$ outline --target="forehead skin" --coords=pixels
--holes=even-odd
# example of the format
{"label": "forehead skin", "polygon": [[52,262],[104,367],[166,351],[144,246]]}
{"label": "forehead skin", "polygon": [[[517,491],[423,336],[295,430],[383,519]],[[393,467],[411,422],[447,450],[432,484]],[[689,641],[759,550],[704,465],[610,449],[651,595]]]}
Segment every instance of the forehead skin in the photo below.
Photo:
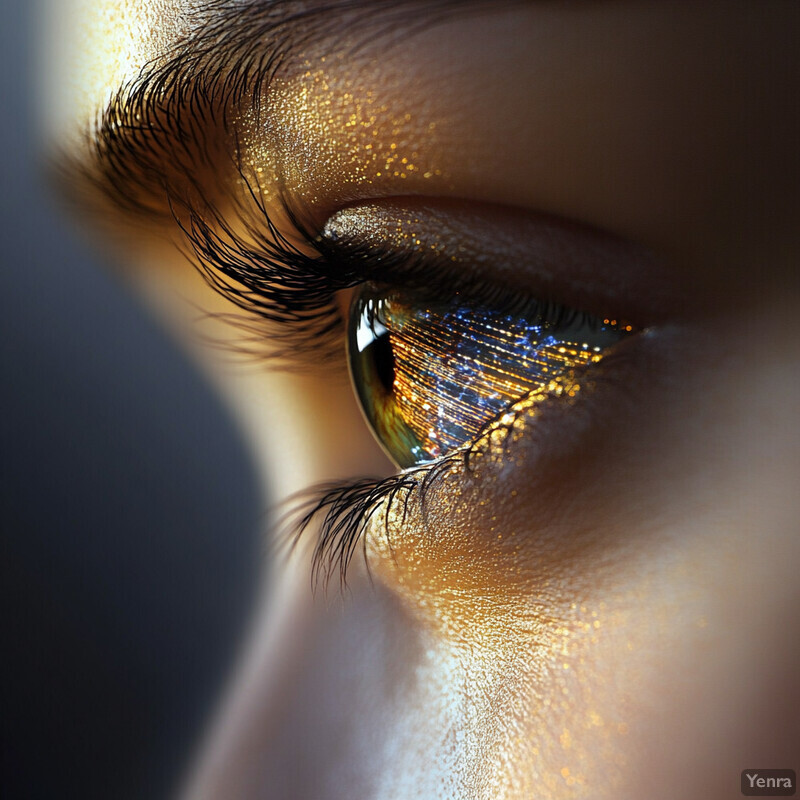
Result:
{"label": "forehead skin", "polygon": [[60,138],[66,133],[75,135],[89,126],[119,87],[136,77],[145,64],[168,50],[174,41],[189,32],[194,12],[200,4],[195,0],[45,0],[43,16],[44,53],[48,57],[41,75],[44,119],[51,135]]}

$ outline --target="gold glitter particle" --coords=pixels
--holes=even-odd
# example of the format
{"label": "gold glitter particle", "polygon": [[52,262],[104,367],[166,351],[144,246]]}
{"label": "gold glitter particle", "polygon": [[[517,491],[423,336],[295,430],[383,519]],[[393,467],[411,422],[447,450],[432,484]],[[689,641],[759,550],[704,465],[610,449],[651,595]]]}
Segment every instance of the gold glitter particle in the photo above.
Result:
{"label": "gold glitter particle", "polygon": [[309,61],[304,73],[288,77],[275,76],[262,103],[271,110],[245,126],[243,162],[279,162],[281,166],[276,176],[286,189],[307,201],[319,200],[322,195],[342,193],[353,187],[369,187],[377,180],[384,182],[406,181],[412,178],[444,178],[441,166],[435,163],[429,134],[436,129],[436,122],[428,122],[426,141],[420,140],[426,126],[390,94],[382,94],[356,80],[328,68],[321,59],[313,66]]}
{"label": "gold glitter particle", "polygon": [[604,726],[604,721],[602,717],[594,710],[590,710],[588,715],[590,724],[595,727],[600,727]]}

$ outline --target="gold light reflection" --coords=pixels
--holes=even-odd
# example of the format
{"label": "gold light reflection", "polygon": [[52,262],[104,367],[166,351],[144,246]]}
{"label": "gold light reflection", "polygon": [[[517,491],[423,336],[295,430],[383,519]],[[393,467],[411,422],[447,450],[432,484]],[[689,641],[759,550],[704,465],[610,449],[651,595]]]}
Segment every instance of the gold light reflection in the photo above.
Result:
{"label": "gold light reflection", "polygon": [[517,314],[500,313],[468,304],[425,302],[413,293],[395,292],[387,296],[367,286],[356,299],[351,320],[350,353],[354,384],[377,438],[398,465],[406,468],[431,461],[470,445],[493,419],[501,423],[496,435],[514,424],[513,404],[528,396],[537,403],[563,395],[574,397],[581,387],[577,376],[581,369],[599,361],[607,349],[626,334],[624,327],[606,325],[586,315],[544,308],[533,302],[527,311]]}
{"label": "gold light reflection", "polygon": [[[560,383],[557,377],[602,358],[600,353],[573,342],[515,351],[513,344],[520,332],[489,321],[454,317],[446,329],[432,326],[404,325],[401,334],[392,338],[395,360],[394,395],[399,414],[432,456],[437,457],[473,439],[488,422],[484,409],[509,406],[536,388],[547,388],[540,400],[557,389]],[[442,420],[457,421],[457,433],[448,435],[443,429]],[[464,391],[460,394],[442,392],[442,386],[462,386]],[[574,394],[577,387],[573,386],[568,390]]]}

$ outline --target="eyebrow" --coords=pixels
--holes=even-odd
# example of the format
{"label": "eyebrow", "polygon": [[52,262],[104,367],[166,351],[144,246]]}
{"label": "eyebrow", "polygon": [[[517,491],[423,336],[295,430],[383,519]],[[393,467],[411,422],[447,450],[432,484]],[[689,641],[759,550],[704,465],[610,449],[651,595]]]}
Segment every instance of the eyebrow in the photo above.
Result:
{"label": "eyebrow", "polygon": [[[87,130],[80,154],[59,154],[55,161],[56,180],[67,197],[96,216],[136,216],[173,221],[175,204],[189,203],[187,196],[203,194],[198,190],[199,155],[204,163],[214,165],[212,137],[228,129],[231,110],[246,102],[254,103],[256,114],[267,113],[260,105],[266,88],[277,73],[306,54],[343,48],[354,54],[378,37],[400,39],[445,19],[454,12],[493,7],[490,3],[473,0],[348,0],[309,5],[295,0],[208,0],[190,14],[195,23],[191,33],[175,43],[169,52],[145,65],[136,78],[118,89]],[[407,22],[411,12],[422,12],[424,21]]]}

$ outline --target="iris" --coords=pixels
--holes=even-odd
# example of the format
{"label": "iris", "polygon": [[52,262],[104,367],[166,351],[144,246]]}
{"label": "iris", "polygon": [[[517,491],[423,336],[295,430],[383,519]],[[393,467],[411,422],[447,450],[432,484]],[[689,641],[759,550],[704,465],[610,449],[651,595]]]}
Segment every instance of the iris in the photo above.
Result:
{"label": "iris", "polygon": [[629,333],[630,326],[553,305],[534,302],[512,312],[499,312],[457,299],[449,302],[428,298],[418,290],[383,289],[367,283],[355,297],[350,314],[348,348],[351,377],[366,418],[382,447],[399,467],[406,468],[430,462],[473,442],[483,427],[529,393],[542,390],[571,371],[600,360],[608,349]]}

